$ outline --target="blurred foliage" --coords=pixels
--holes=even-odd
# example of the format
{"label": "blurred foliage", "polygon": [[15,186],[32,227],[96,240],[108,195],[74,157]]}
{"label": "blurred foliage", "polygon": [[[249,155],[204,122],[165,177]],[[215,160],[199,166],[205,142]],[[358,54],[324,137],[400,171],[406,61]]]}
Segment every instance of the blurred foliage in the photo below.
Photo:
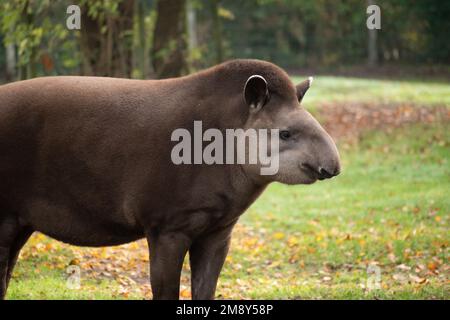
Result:
{"label": "blurred foliage", "polygon": [[[325,0],[250,0],[243,2],[224,0],[221,4],[235,14],[233,19],[224,19],[224,26],[230,56],[253,57],[275,61],[287,67],[312,66],[319,64],[323,66],[333,66],[345,64],[365,63],[367,55],[366,1],[356,0],[331,1]],[[449,27],[450,3],[436,0],[419,0],[414,2],[401,0],[386,0],[378,3],[381,9],[381,26],[378,49],[379,60],[384,62],[421,63],[425,62],[436,63],[450,63],[450,45],[446,31]]]}
{"label": "blurred foliage", "polygon": [[[181,27],[177,38],[193,41],[183,53],[191,71],[212,65],[220,61],[238,57],[265,59],[291,69],[310,67],[317,68],[335,68],[341,66],[366,64],[368,54],[367,43],[366,12],[367,2],[359,0],[330,1],[326,0],[248,0],[244,1],[222,0],[188,0],[186,9],[191,20],[187,19],[195,35],[186,35],[186,31]],[[72,3],[67,0],[8,0],[0,3],[0,40],[4,45],[0,47],[0,77],[6,63],[5,46],[15,44],[17,78],[54,74],[91,74],[132,77],[155,77],[152,50],[156,32],[155,27],[158,15],[158,0],[82,0],[77,3],[82,9],[82,30],[67,30],[65,25],[67,17],[66,8]],[[376,47],[379,64],[399,65],[436,64],[450,64],[450,44],[447,33],[450,26],[450,2],[437,0],[385,0],[376,2],[381,7],[381,26]],[[93,48],[86,46],[83,37],[85,33],[99,42]],[[165,45],[157,51],[164,52],[171,49]],[[165,31],[158,31],[158,35],[165,39]],[[173,0],[174,6],[186,0]],[[134,7],[131,13],[123,9]],[[85,68],[89,61],[91,67]]]}
{"label": "blurred foliage", "polygon": [[17,48],[17,65],[19,69],[19,77],[24,78],[36,76],[39,73],[47,73],[52,70],[56,70],[59,73],[63,71],[64,65],[53,66],[55,59],[50,59],[50,54],[64,59],[74,48],[73,43],[64,41],[68,38],[69,32],[64,25],[58,22],[58,13],[65,13],[66,6],[59,2],[55,2],[48,0],[37,1],[15,0],[4,2],[0,5],[0,29],[4,37],[3,42],[6,44],[14,43]]}

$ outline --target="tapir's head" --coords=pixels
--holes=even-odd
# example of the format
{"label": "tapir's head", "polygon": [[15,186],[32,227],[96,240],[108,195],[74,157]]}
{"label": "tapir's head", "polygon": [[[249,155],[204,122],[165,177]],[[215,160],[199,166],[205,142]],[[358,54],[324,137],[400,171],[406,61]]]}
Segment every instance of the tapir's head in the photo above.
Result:
{"label": "tapir's head", "polygon": [[[334,141],[311,114],[299,105],[312,83],[312,77],[295,86],[285,72],[272,64],[271,71],[263,71],[259,74],[250,75],[242,86],[243,94],[243,99],[249,111],[245,128],[273,128],[279,130],[279,157],[278,172],[272,176],[267,176],[266,179],[287,184],[309,184],[316,181],[334,177],[340,173],[340,157]],[[245,168],[252,174],[256,174],[255,168],[250,166]]]}

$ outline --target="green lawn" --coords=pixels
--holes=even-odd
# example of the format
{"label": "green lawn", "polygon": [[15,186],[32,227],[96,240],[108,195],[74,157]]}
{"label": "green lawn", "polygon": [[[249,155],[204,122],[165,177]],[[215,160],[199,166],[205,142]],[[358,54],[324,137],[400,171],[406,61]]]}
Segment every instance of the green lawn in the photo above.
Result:
{"label": "green lawn", "polygon": [[[355,299],[375,297],[386,298],[450,298],[448,259],[450,199],[449,132],[450,126],[446,124],[431,127],[417,126],[398,129],[391,133],[372,133],[365,136],[360,144],[342,152],[343,173],[335,179],[308,186],[291,187],[274,184],[251,208],[242,220],[244,237],[236,239],[231,261],[240,266],[231,265],[226,268],[221,282],[223,286],[232,288],[237,278],[244,279],[249,292],[242,291],[244,297],[257,298],[294,298],[309,299],[326,298],[339,299],[346,298]],[[376,265],[381,269],[380,290],[366,290],[368,265]]]}
{"label": "green lawn", "polygon": [[[303,103],[306,108],[314,110],[323,103],[339,102],[344,103],[352,102],[377,104],[394,103],[405,103],[413,105],[446,105],[450,106],[450,85],[445,82],[410,80],[389,80],[365,79],[346,77],[324,76],[315,76],[312,87],[305,96]],[[298,83],[308,77],[294,77],[293,82]]]}
{"label": "green lawn", "polygon": [[[219,298],[294,299],[364,299],[368,298],[419,299],[450,299],[448,258],[450,201],[448,196],[450,189],[450,123],[436,123],[429,125],[414,124],[383,132],[379,131],[365,133],[357,144],[348,144],[343,141],[339,146],[343,163],[343,170],[341,175],[329,181],[323,181],[310,186],[286,186],[274,183],[242,218],[234,233],[231,251],[219,282],[218,291]],[[12,299],[139,299],[150,298],[148,284],[143,291],[144,282],[124,282],[123,276],[133,278],[133,272],[145,274],[147,264],[145,242],[107,254],[89,249],[77,249],[37,235],[27,245],[18,264],[7,298]],[[333,101],[345,101],[408,102],[427,105],[440,104],[450,105],[450,85],[430,82],[363,80],[318,76],[305,101],[309,105]],[[81,289],[68,289],[66,269],[69,264],[79,264],[82,269]],[[182,298],[190,297],[187,263],[182,276]],[[105,264],[107,272],[90,273],[87,268],[103,268]],[[380,278],[366,272],[369,266],[380,272]],[[368,279],[375,279],[376,286],[368,286]]]}

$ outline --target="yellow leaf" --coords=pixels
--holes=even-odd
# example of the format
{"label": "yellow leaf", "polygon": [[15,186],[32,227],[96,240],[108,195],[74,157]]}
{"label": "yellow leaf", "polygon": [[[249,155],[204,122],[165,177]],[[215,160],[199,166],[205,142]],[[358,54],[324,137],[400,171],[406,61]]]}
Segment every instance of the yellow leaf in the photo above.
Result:
{"label": "yellow leaf", "polygon": [[279,240],[284,238],[285,236],[285,234],[281,232],[278,232],[273,235],[274,239],[275,239]]}
{"label": "yellow leaf", "polygon": [[79,265],[79,263],[80,263],[78,259],[74,258],[76,259],[72,259],[69,263],[69,265]]}
{"label": "yellow leaf", "polygon": [[288,241],[287,242],[288,246],[291,247],[292,247],[298,244],[299,242],[298,238],[294,237],[289,237]]}

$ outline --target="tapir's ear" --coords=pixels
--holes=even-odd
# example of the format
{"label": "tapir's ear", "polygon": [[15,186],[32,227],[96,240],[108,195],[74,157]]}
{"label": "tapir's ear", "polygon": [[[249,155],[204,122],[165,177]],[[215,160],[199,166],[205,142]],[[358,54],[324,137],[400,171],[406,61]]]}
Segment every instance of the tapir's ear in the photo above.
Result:
{"label": "tapir's ear", "polygon": [[309,77],[308,79],[302,82],[296,86],[297,96],[299,102],[301,102],[305,94],[309,88],[310,88],[313,81],[313,77]]}
{"label": "tapir's ear", "polygon": [[259,111],[269,99],[268,85],[266,80],[262,76],[258,75],[253,75],[248,78],[245,84],[244,91],[244,95],[245,101],[252,111]]}

